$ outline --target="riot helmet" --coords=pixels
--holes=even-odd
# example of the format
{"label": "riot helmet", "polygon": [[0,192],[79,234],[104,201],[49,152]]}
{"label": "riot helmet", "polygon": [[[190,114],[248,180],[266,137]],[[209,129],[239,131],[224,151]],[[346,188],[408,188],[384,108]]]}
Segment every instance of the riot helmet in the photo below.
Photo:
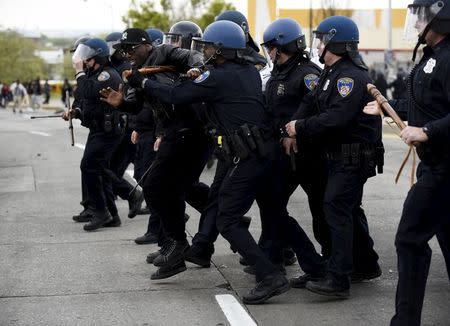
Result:
{"label": "riot helmet", "polygon": [[[246,40],[244,32],[240,26],[233,22],[224,20],[225,21],[216,21],[207,26],[205,30],[202,38],[197,37],[193,37],[191,49],[195,49],[204,53],[205,59],[205,64],[211,60],[215,60],[218,54],[224,58],[231,60],[239,57],[238,50],[245,50],[246,46]],[[208,56],[206,54],[207,49],[213,47],[213,53]]]}
{"label": "riot helmet", "polygon": [[164,34],[160,29],[154,28],[149,28],[145,30],[149,36],[151,40],[151,45],[153,46],[157,46],[162,44],[164,39]]}
{"label": "riot helmet", "polygon": [[98,64],[104,65],[108,60],[110,54],[109,49],[107,44],[104,40],[97,38],[92,38],[80,43],[74,53],[72,58],[73,62],[84,61],[94,58]]}
{"label": "riot helmet", "polygon": [[190,21],[181,21],[176,23],[170,28],[169,32],[164,34],[164,44],[171,44],[178,47],[187,49],[191,49],[191,42],[193,37],[197,37],[201,38],[203,34],[201,28],[196,24]]}
{"label": "riot helmet", "polygon": [[327,50],[336,55],[343,56],[348,55],[357,66],[365,66],[358,51],[359,35],[359,31],[357,25],[350,18],[343,16],[331,16],[322,21],[313,33],[314,35],[311,47],[311,56],[316,55],[316,50],[319,55],[321,63],[324,63],[324,58]]}
{"label": "riot helmet", "polygon": [[299,24],[294,20],[290,18],[282,18],[274,21],[264,30],[263,39],[264,43],[261,44],[265,55],[268,60],[270,60],[269,52],[275,47],[280,52],[291,54],[304,51],[306,48],[305,37]]}
{"label": "riot helmet", "polygon": [[408,10],[404,30],[404,39],[408,41],[417,41],[413,54],[412,61],[415,61],[417,51],[420,45],[426,43],[426,35],[430,29],[439,34],[450,34],[450,0],[414,0],[412,4],[408,5]]}
{"label": "riot helmet", "polygon": [[121,39],[122,33],[120,32],[113,32],[106,36],[105,40],[108,46],[110,54],[110,56],[113,56],[116,50],[113,46],[119,43]]}
{"label": "riot helmet", "polygon": [[90,36],[83,36],[79,38],[78,38],[74,43],[70,50],[71,53],[74,53],[77,48],[79,44],[91,38]]}
{"label": "riot helmet", "polygon": [[231,21],[235,23],[241,27],[245,34],[246,39],[246,43],[251,47],[257,52],[259,52],[259,48],[255,41],[251,38],[250,31],[248,21],[246,17],[240,12],[235,10],[227,10],[225,11],[224,11],[216,17],[216,21],[226,20],[227,21]]}

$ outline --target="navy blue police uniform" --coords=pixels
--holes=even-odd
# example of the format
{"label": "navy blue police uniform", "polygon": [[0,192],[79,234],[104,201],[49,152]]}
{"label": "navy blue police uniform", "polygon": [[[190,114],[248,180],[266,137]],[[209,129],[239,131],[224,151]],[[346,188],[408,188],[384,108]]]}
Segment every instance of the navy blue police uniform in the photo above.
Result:
{"label": "navy blue police uniform", "polygon": [[[354,64],[352,60],[344,57],[330,67],[326,67],[320,77],[317,87],[306,96],[295,116],[297,136],[299,143],[311,141],[322,143],[327,155],[328,174],[324,198],[324,209],[326,221],[330,227],[332,244],[331,255],[328,261],[328,271],[333,280],[344,292],[350,288],[350,277],[353,271],[372,271],[378,269],[378,256],[373,248],[373,241],[369,234],[366,216],[361,206],[363,193],[363,188],[367,178],[375,175],[375,162],[374,157],[375,149],[381,138],[381,123],[379,119],[363,114],[362,109],[371,98],[365,87],[371,80],[366,70]],[[353,266],[353,248],[354,242],[357,246],[355,261],[361,266]],[[316,115],[310,116],[315,110],[319,111]]]}
{"label": "navy blue police uniform", "polygon": [[[120,135],[120,131],[115,128],[114,120],[116,115],[114,108],[100,100],[99,92],[102,89],[110,87],[117,90],[122,80],[113,67],[101,66],[98,70],[77,74],[77,82],[76,97],[82,99],[82,105],[81,116],[82,124],[89,128],[89,133],[80,167],[82,172],[83,182],[86,186],[89,202],[95,212],[94,216],[99,215],[106,221],[112,219],[104,217],[110,215],[117,216],[117,209],[114,202],[114,196],[112,190],[112,184],[108,173],[109,167],[109,160],[112,154],[113,148],[117,145]],[[90,229],[86,224],[84,229]]]}
{"label": "navy blue police uniform", "polygon": [[[450,206],[449,201],[450,193],[450,81],[448,77],[450,73],[450,39],[448,35],[444,40],[432,47],[428,46],[423,49],[423,56],[420,61],[413,69],[408,81],[409,99],[395,102],[393,107],[400,113],[405,113],[409,126],[423,127],[428,137],[428,141],[418,146],[417,151],[421,160],[417,170],[417,182],[410,190],[404,203],[402,214],[395,240],[398,259],[398,270],[399,276],[396,297],[396,313],[392,320],[391,325],[406,325],[411,326],[420,325],[423,302],[431,258],[431,250],[428,243],[432,237],[436,236],[444,256],[448,274],[450,280]],[[449,6],[448,2],[444,5]]]}

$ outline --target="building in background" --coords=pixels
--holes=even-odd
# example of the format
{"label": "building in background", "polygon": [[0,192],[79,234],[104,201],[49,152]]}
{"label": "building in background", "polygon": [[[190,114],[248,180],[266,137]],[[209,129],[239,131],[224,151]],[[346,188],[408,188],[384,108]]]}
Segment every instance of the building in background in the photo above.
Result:
{"label": "building in background", "polygon": [[[291,1],[288,9],[286,4],[290,1],[265,0],[247,0],[247,12],[251,33],[259,43],[262,39],[262,35],[265,28],[270,22],[278,18],[290,17],[298,21],[301,25],[305,34],[310,35],[311,30],[315,29],[323,18],[333,15],[344,15],[350,17],[358,24],[360,32],[360,41],[359,48],[368,66],[380,70],[391,71],[392,75],[400,67],[409,69],[414,44],[403,41],[403,30],[406,14],[406,5],[404,0],[392,1],[392,9],[389,11],[389,0],[370,1],[346,0],[335,1],[329,0],[314,0],[295,1]],[[310,37],[306,37],[309,46]]]}

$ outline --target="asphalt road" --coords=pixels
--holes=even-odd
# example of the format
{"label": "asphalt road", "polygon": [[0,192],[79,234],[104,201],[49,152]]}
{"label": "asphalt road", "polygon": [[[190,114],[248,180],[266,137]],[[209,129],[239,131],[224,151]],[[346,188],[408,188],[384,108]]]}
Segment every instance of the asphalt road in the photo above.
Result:
{"label": "asphalt road", "polygon": [[[406,151],[405,145],[392,134],[386,134],[385,143],[387,151],[385,173],[368,181],[363,202],[384,275],[379,279],[353,286],[349,300],[327,299],[304,290],[293,289],[261,306],[244,306],[239,298],[254,285],[254,278],[242,272],[237,254],[233,254],[225,240],[219,238],[211,269],[201,269],[189,264],[186,272],[165,280],[151,282],[150,277],[155,268],[145,262],[146,254],[157,249],[155,245],[137,246],[132,240],[146,231],[147,216],[139,216],[132,220],[127,218],[128,203],[118,200],[119,211],[123,223],[121,227],[89,233],[82,230],[82,225],[73,222],[71,216],[80,211],[80,176],[79,165],[88,131],[75,122],[76,147],[70,147],[67,124],[60,119],[30,120],[29,114],[13,115],[11,111],[0,110],[0,325],[268,325],[387,325],[393,313],[397,273],[394,237],[404,199],[409,188],[408,169],[398,185],[394,185],[394,177]],[[450,287],[442,255],[434,238],[431,242],[433,255],[423,312],[423,325],[450,326]],[[299,188],[291,199],[289,210],[311,236],[311,218],[304,193]],[[186,227],[191,237],[198,227],[199,214],[188,206],[187,212],[192,216]],[[253,205],[249,215],[254,217],[250,230],[255,237],[259,237],[258,209]],[[209,184],[213,176],[214,169],[204,171],[201,180]],[[297,265],[288,268],[288,276],[293,277],[300,273]]]}

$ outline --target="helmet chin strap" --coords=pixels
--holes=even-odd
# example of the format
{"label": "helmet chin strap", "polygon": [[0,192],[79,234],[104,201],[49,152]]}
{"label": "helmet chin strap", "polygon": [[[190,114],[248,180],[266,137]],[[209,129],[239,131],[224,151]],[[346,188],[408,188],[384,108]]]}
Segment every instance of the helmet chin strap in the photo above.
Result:
{"label": "helmet chin strap", "polygon": [[425,28],[422,34],[422,35],[419,36],[418,41],[414,49],[412,58],[412,62],[415,62],[416,57],[418,49],[422,44],[426,44],[426,42],[425,38],[430,29],[431,22]]}
{"label": "helmet chin strap", "polygon": [[325,57],[327,51],[327,47],[325,47],[319,59],[319,62],[323,64],[325,64],[324,56]]}
{"label": "helmet chin strap", "polygon": [[277,49],[273,63],[275,67],[276,64],[277,66],[277,63],[280,57],[280,53],[278,47]]}

